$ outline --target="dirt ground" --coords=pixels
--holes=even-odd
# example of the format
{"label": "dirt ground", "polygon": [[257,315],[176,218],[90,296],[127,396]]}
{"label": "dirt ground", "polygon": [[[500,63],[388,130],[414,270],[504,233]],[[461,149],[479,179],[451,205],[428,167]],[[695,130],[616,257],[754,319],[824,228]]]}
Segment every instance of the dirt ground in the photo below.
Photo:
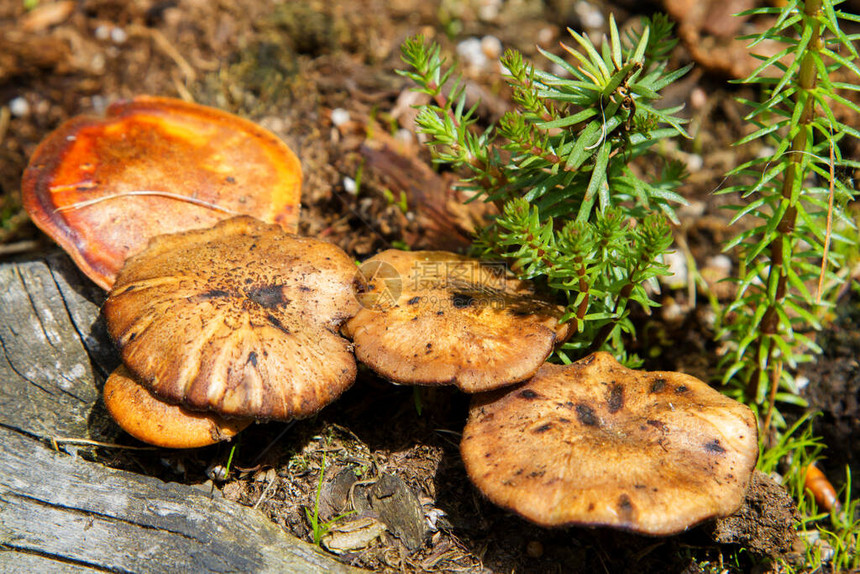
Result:
{"label": "dirt ground", "polygon": [[[332,240],[358,260],[391,246],[461,249],[468,245],[470,220],[481,213],[446,204],[453,176],[430,168],[429,154],[415,139],[412,105],[419,101],[395,70],[401,67],[398,47],[408,35],[420,33],[441,43],[450,58],[463,39],[493,37],[541,65],[536,45],[556,52],[569,27],[602,30],[610,10],[621,24],[664,7],[660,2],[491,1],[344,0],[292,2],[177,0],[41,2],[0,1],[0,257],[36,252],[51,246],[20,210],[20,176],[39,140],[65,120],[79,113],[101,113],[110,102],[143,94],[177,97],[219,107],[255,121],[282,137],[301,158],[305,176],[302,196],[301,233]],[[715,572],[728,568],[743,571],[766,555],[792,555],[792,509],[783,492],[765,478],[757,479],[741,522],[711,523],[665,540],[605,530],[538,528],[491,505],[469,484],[457,447],[469,400],[456,390],[397,388],[362,370],[353,389],[315,418],[290,424],[254,425],[235,442],[189,452],[103,451],[103,463],[192,484],[261,510],[284,529],[305,540],[313,537],[307,510],[318,506],[321,522],[335,519],[323,547],[336,548],[340,560],[360,567],[389,572]],[[728,38],[739,32],[722,12],[743,9],[742,2],[714,2],[707,26],[686,21],[686,27],[717,45],[691,73],[665,91],[666,105],[685,103],[692,139],[659,150],[664,156],[686,160],[692,173],[681,191],[690,204],[680,210],[682,224],[675,229],[678,245],[688,250],[717,298],[728,298],[719,246],[731,235],[722,206],[732,199],[713,192],[725,185],[725,171],[759,152],[753,146],[731,147],[747,131],[737,96],[754,97],[748,89],[727,84]],[[844,310],[823,338],[825,354],[808,372],[807,399],[824,414],[815,423],[829,446],[825,468],[837,484],[846,464],[858,470],[860,365],[856,362],[858,305],[849,291]],[[639,317],[641,338],[632,344],[650,369],[679,370],[714,381],[719,346],[711,340],[713,316],[704,296],[684,287],[663,290],[664,310],[652,317]],[[474,63],[465,74],[484,123],[492,123],[510,106],[497,65]],[[701,57],[681,44],[672,56],[673,67]],[[666,2],[676,16],[685,19],[690,7],[682,2]],[[108,427],[103,438],[134,443]],[[357,195],[350,185],[361,179]],[[736,554],[740,544],[751,552]]]}

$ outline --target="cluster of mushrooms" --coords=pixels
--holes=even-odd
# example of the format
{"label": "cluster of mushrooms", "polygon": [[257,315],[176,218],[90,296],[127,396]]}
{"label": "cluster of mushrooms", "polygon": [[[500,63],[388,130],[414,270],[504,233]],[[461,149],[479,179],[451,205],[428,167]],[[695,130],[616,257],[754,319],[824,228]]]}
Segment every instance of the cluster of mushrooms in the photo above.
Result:
{"label": "cluster of mushrooms", "polygon": [[35,222],[67,250],[84,272],[109,293],[102,312],[124,364],[106,380],[103,399],[120,427],[147,443],[174,448],[205,446],[235,435],[255,420],[286,421],[310,416],[339,397],[356,379],[356,359],[395,384],[454,385],[474,396],[460,446],[469,477],[490,500],[540,525],[610,526],[652,535],[670,535],[709,518],[733,513],[740,505],[758,454],[756,424],[752,411],[686,374],[628,370],[607,353],[596,353],[565,367],[544,362],[569,333],[570,324],[559,322],[564,310],[503,267],[447,252],[386,250],[358,266],[345,252],[328,242],[296,235],[301,178],[298,159],[280,140],[256,125],[217,110],[168,99],[143,97],[113,105],[105,118],[76,118],[60,127],[37,148],[23,179],[24,202]]}

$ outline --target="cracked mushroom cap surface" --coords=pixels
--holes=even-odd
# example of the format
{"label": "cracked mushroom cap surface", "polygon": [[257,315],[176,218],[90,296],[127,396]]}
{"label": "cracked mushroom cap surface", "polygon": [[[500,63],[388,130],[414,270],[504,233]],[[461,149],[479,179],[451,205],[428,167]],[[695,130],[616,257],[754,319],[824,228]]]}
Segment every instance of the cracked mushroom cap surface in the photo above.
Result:
{"label": "cracked mushroom cap surface", "polygon": [[709,518],[729,515],[739,509],[758,456],[756,419],[749,408],[725,396],[692,376],[671,372],[642,372],[625,368],[608,353],[598,352],[568,366],[547,364],[529,381],[517,387],[474,396],[461,444],[461,453],[470,479],[493,502],[543,526],[583,525],[613,527],[651,535],[672,535]]}
{"label": "cracked mushroom cap surface", "polygon": [[108,330],[119,350],[124,363],[143,385],[165,400],[196,410],[211,410],[227,416],[285,420],[310,416],[337,398],[354,381],[356,369],[350,343],[338,334],[341,323],[358,310],[354,286],[356,265],[342,249],[323,241],[287,234],[280,228],[244,216],[221,222],[211,228],[155,237],[145,251],[127,260],[103,308]]}
{"label": "cracked mushroom cap surface", "polygon": [[454,384],[466,392],[477,392],[515,383],[531,377],[551,353],[556,343],[566,338],[568,326],[558,324],[565,309],[538,296],[530,283],[516,279],[503,264],[493,264],[443,251],[410,251],[387,250],[366,261],[361,267],[368,287],[359,297],[364,308],[345,325],[345,334],[353,339],[357,359],[394,383],[427,385]]}
{"label": "cracked mushroom cap surface", "polygon": [[134,380],[133,376],[126,367],[120,366],[110,375],[105,383],[103,394],[106,407],[113,418],[122,429],[137,439],[155,446],[180,449],[201,447],[228,440],[243,430],[252,423],[254,419],[226,419],[214,413],[191,411],[178,405],[166,403]]}
{"label": "cracked mushroom cap surface", "polygon": [[144,249],[152,236],[209,227],[219,221],[242,213],[281,226],[288,231],[297,231],[302,175],[300,161],[288,146],[272,133],[247,120],[217,109],[170,98],[141,96],[130,100],[120,101],[109,106],[104,117],[80,116],[70,119],[45,138],[34,152],[22,178],[22,202],[34,222],[70,255],[82,271],[100,286],[108,291],[126,258]]}

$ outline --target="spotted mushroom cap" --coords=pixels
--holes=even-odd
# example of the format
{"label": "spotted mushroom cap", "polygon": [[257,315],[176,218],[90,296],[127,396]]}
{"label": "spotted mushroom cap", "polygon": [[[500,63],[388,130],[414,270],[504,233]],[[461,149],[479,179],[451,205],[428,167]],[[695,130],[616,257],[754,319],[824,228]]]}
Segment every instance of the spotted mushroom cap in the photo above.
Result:
{"label": "spotted mushroom cap", "polygon": [[130,435],[146,443],[165,448],[196,448],[206,446],[232,438],[252,423],[254,419],[226,419],[214,413],[191,411],[180,406],[164,402],[134,380],[133,376],[124,366],[120,366],[110,375],[105,383],[103,394],[106,407],[117,424]]}
{"label": "spotted mushroom cap", "polygon": [[474,396],[461,444],[461,452],[469,477],[490,500],[542,526],[574,525],[609,526],[651,535],[670,535],[709,518],[728,515],[739,509],[758,456],[756,419],[749,408],[723,395],[692,376],[671,372],[641,372],[622,367],[610,354],[600,352],[567,366],[546,364],[531,381],[512,388]]}
{"label": "spotted mushroom cap", "polygon": [[34,222],[68,252],[80,269],[102,288],[109,290],[126,258],[142,250],[153,236],[207,227],[239,213],[280,225],[289,232],[297,230],[302,176],[300,160],[278,137],[250,121],[217,109],[175,99],[141,96],[109,105],[105,117],[78,116],[66,122],[46,137],[34,151],[22,180],[22,202]]}
{"label": "spotted mushroom cap", "polygon": [[354,380],[356,370],[350,344],[338,334],[341,323],[358,310],[354,287],[356,265],[340,248],[323,241],[295,236],[249,217],[238,217],[220,223],[211,228],[156,237],[143,252],[127,260],[103,308],[109,333],[115,341],[125,364],[145,386],[164,399],[197,410],[212,410],[223,415],[285,420],[309,416],[337,398]]}
{"label": "spotted mushroom cap", "polygon": [[448,252],[387,250],[366,261],[361,268],[366,275],[367,289],[360,297],[364,308],[345,325],[344,333],[353,338],[357,358],[383,376],[397,383],[429,385],[454,384],[466,392],[479,392],[522,381],[533,375],[553,350],[555,344],[567,336],[568,327],[558,323],[565,309],[538,296],[530,283],[516,279],[503,264],[492,264]]}

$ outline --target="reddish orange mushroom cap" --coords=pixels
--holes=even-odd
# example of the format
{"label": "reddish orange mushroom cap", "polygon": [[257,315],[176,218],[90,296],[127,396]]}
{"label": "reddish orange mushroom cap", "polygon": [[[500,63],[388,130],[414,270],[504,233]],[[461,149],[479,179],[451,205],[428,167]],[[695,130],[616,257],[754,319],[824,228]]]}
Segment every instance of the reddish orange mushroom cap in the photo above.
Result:
{"label": "reddish orange mushroom cap", "polygon": [[300,162],[291,149],[273,134],[251,122],[220,110],[173,99],[144,96],[110,105],[104,118],[81,116],[64,123],[37,147],[25,172],[22,184],[23,203],[35,223],[71,255],[82,271],[103,288],[109,289],[125,259],[143,249],[155,235],[209,227],[218,221],[239,214],[249,215],[294,233],[297,228],[302,177]]}

